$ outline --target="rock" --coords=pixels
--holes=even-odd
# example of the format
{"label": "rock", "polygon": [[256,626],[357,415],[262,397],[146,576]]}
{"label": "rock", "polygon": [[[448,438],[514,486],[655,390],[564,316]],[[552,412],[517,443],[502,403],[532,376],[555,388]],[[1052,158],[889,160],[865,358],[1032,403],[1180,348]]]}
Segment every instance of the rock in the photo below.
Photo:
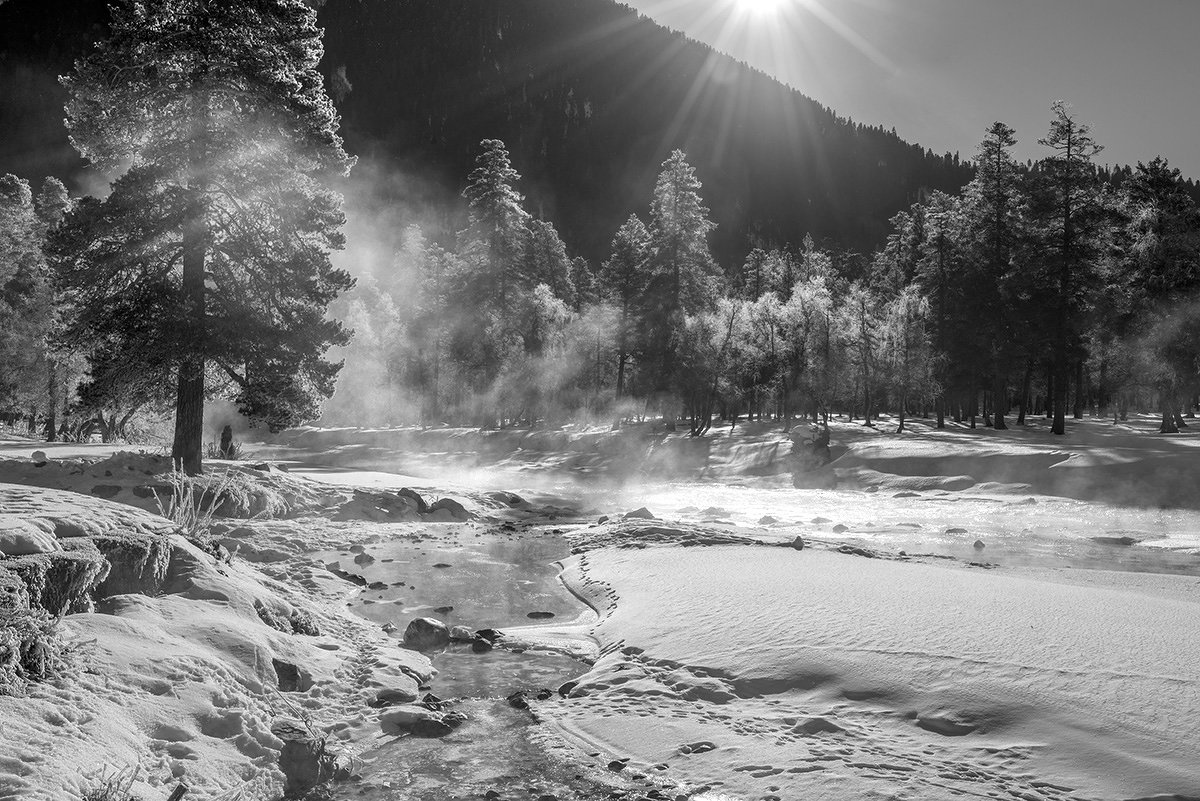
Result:
{"label": "rock", "polygon": [[415,619],[408,624],[404,634],[404,646],[417,651],[435,650],[443,647],[450,642],[450,633],[446,624],[441,621],[428,617]]}
{"label": "rock", "polygon": [[534,619],[547,619],[555,617],[555,613],[546,611],[535,611],[527,613],[527,618]]}
{"label": "rock", "polygon": [[608,515],[603,515],[598,518],[597,524],[602,524],[607,523],[610,519]]}
{"label": "rock", "polygon": [[843,554],[861,556],[867,558],[875,558],[879,555],[866,548],[845,544],[837,547],[837,551]]}
{"label": "rock", "polygon": [[341,773],[338,766],[337,755],[329,749],[324,738],[315,738],[301,722],[288,720],[276,720],[271,727],[271,732],[283,742],[278,762],[279,768],[285,777],[284,798],[304,798],[310,791],[336,777]]}
{"label": "rock", "polygon": [[359,553],[365,553],[366,550],[364,546],[360,544],[356,544],[349,547],[349,552],[358,554]]}
{"label": "rock", "polygon": [[430,513],[434,513],[445,510],[452,516],[454,520],[466,520],[470,519],[474,516],[459,502],[449,498],[441,498],[433,503],[429,508]]}
{"label": "rock", "polygon": [[386,687],[377,691],[374,698],[369,705],[373,707],[385,707],[400,704],[411,704],[419,698],[418,693],[410,689],[402,687]]}
{"label": "rock", "polygon": [[367,589],[377,591],[382,591],[388,589],[389,586],[388,583],[381,581],[375,581],[367,584]]}
{"label": "rock", "polygon": [[452,565],[447,563],[436,563],[432,566],[437,569],[448,569],[452,567]]}
{"label": "rock", "polygon": [[459,715],[432,710],[424,706],[415,704],[406,704],[401,706],[391,707],[381,714],[380,719],[381,728],[385,730],[398,730],[420,737],[431,738],[442,737],[452,732],[465,718]]}
{"label": "rock", "polygon": [[757,521],[757,525],[770,525],[779,522],[777,518],[768,515],[761,518]]}
{"label": "rock", "polygon": [[613,760],[607,764],[607,769],[613,772],[622,772],[627,766],[628,758],[624,759]]}
{"label": "rock", "polygon": [[475,639],[475,635],[468,627],[459,625],[451,628],[449,638],[454,641],[469,642]]}
{"label": "rock", "polygon": [[441,606],[434,609],[435,613],[442,614],[447,614],[453,611],[454,607],[452,606]]}
{"label": "rock", "polygon": [[358,553],[353,560],[354,564],[362,566],[373,564],[375,562],[375,558],[368,554],[364,553]]}
{"label": "rock", "polygon": [[54,534],[36,526],[33,522],[17,521],[0,521],[0,556],[24,556],[62,550]]}
{"label": "rock", "polygon": [[1099,544],[1126,547],[1137,544],[1141,540],[1128,536],[1096,536],[1089,539]]}
{"label": "rock", "polygon": [[903,498],[912,498],[919,497],[919,494],[914,492],[905,491],[894,494],[893,497],[898,499]]}
{"label": "rock", "polygon": [[415,491],[409,488],[402,488],[395,493],[400,497],[408,500],[412,502],[418,512],[422,514],[427,513],[430,509],[429,505],[421,495]]}
{"label": "rock", "polygon": [[639,519],[656,520],[658,518],[644,506],[638,509],[624,514],[623,517],[624,520]]}
{"label": "rock", "polygon": [[112,498],[121,492],[122,487],[118,485],[101,485],[93,486],[90,493],[104,499]]}
{"label": "rock", "polygon": [[430,719],[419,721],[411,726],[409,730],[412,735],[424,738],[438,738],[443,737],[451,733],[454,728],[448,721],[443,718],[430,718]]}
{"label": "rock", "polygon": [[32,453],[31,456],[32,461],[36,464],[45,464],[48,460],[47,454],[41,450],[37,450]]}
{"label": "rock", "polygon": [[832,522],[831,520],[823,517],[819,517],[812,518],[811,523],[819,525]]}
{"label": "rock", "polygon": [[475,633],[477,638],[482,639],[494,645],[499,640],[504,636],[503,633],[497,630],[488,628],[489,629],[477,630]]}
{"label": "rock", "polygon": [[475,653],[485,653],[493,650],[493,644],[487,640],[477,637],[471,641],[472,651]]}
{"label": "rock", "polygon": [[791,547],[796,550],[803,550],[804,546],[804,542],[802,536],[797,535],[792,542]]}
{"label": "rock", "polygon": [[524,692],[518,691],[507,697],[506,700],[510,707],[521,710],[526,710],[530,707],[525,697]]}
{"label": "rock", "polygon": [[849,530],[848,527],[842,524],[837,524],[831,529],[833,533],[838,534],[843,533]]}
{"label": "rock", "polygon": [[391,633],[396,631],[398,627],[394,623],[389,621],[384,623],[381,628],[386,633]]}
{"label": "rock", "polygon": [[973,548],[976,550],[982,550],[985,548],[985,544],[980,540],[977,539],[973,544]]}
{"label": "rock", "polygon": [[948,528],[945,531],[946,534],[964,534],[968,533],[967,529],[959,527],[954,527]]}

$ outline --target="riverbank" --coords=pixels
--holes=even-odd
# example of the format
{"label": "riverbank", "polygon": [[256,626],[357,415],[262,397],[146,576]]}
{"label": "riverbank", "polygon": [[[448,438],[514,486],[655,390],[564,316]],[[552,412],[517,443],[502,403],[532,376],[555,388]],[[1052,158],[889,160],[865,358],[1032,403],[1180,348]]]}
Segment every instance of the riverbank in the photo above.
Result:
{"label": "riverbank", "polygon": [[1067,569],[993,569],[951,561],[748,544],[695,547],[665,524],[652,542],[632,531],[594,529],[575,544],[587,549],[569,562],[564,577],[576,591],[590,594],[603,611],[595,631],[603,657],[561,698],[546,702],[545,713],[570,741],[624,758],[629,771],[653,771],[742,799],[924,798],[1002,794],[1027,799],[1200,798],[1200,721],[1192,712],[1200,692],[1200,579],[1188,576]]}
{"label": "riverbank", "polygon": [[[162,589],[103,598],[97,613],[68,614],[62,626],[82,643],[93,630],[104,647],[76,680],[34,689],[30,699],[1,700],[0,747],[0,798],[50,798],[82,788],[104,768],[141,763],[140,799],[152,801],[179,780],[192,783],[190,797],[214,799],[249,786],[263,799],[280,788],[278,718],[306,721],[352,761],[355,778],[340,797],[371,800],[506,797],[606,798],[761,799],[1001,795],[1045,799],[1200,798],[1200,780],[1188,757],[1200,750],[1194,715],[1181,714],[1200,693],[1196,676],[1200,574],[1195,511],[1103,505],[1047,496],[1018,485],[797,490],[773,477],[579,488],[578,476],[528,471],[470,475],[464,484],[294,462],[236,467],[294,504],[279,520],[222,523],[216,542],[235,556],[229,565],[173,540]],[[27,456],[0,472],[55,488],[52,517],[95,528],[95,521],[144,515],[148,481],[137,460],[36,466]],[[394,700],[416,700],[441,686],[468,720],[443,740],[418,740],[384,728],[375,701],[387,682]],[[510,649],[484,656],[458,645],[430,659],[397,645],[405,623],[421,615],[468,628],[506,628]],[[320,634],[279,628],[295,611],[313,620]],[[901,444],[910,451],[932,447],[933,436]],[[520,689],[528,711],[504,699]]]}

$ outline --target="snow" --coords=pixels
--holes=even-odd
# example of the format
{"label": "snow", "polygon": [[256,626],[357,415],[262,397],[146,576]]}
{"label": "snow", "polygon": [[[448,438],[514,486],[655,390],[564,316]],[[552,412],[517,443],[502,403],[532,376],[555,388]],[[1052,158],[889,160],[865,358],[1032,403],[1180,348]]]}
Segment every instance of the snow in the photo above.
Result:
{"label": "snow", "polygon": [[[176,537],[172,585],[160,596],[127,595],[108,600],[96,614],[68,615],[61,626],[86,656],[82,674],[60,685],[36,685],[27,699],[0,698],[0,799],[52,799],[78,792],[103,770],[141,763],[141,790],[156,798],[177,778],[193,785],[188,797],[215,798],[234,788],[279,789],[274,720],[308,716],[351,752],[379,743],[378,713],[367,704],[382,687],[412,691],[431,668],[424,656],[396,648],[377,627],[345,610],[354,589],[313,558],[401,532],[421,533],[441,518],[362,524],[383,514],[370,494],[415,487],[428,499],[449,494],[476,515],[548,520],[570,506],[613,516],[645,505],[663,520],[567,530],[579,551],[564,564],[563,580],[594,611],[514,632],[528,646],[596,660],[567,696],[538,703],[537,714],[583,753],[630,760],[624,772],[677,780],[704,800],[998,797],[1114,799],[1200,796],[1200,510],[1197,435],[1156,436],[1154,419],[1069,422],[1068,437],[1050,437],[1042,421],[1006,432],[909,421],[910,434],[840,422],[832,425],[837,489],[794,489],[786,468],[787,441],[777,428],[758,424],[716,431],[705,440],[585,427],[553,432],[476,432],[463,429],[303,430],[248,450],[254,458],[282,459],[290,473],[262,473],[263,482],[294,483],[325,512],[337,507],[346,522],[314,518],[246,523],[222,536],[245,557],[223,566]],[[50,444],[21,440],[1,444],[0,532],[18,539],[66,531],[163,530],[152,501],[134,493],[159,469],[153,454],[117,454],[111,446]],[[283,619],[297,609],[314,616],[321,636],[285,633],[265,624],[257,606]],[[306,689],[280,694],[275,659],[301,668]],[[833,551],[846,541],[879,552],[875,560]],[[800,552],[783,546],[798,536],[808,545]]]}
{"label": "snow", "polygon": [[928,563],[869,559],[810,549],[723,546],[683,548],[668,545],[635,550],[601,549],[576,558],[565,574],[570,585],[599,605],[604,613],[595,633],[605,654],[566,699],[553,703],[551,716],[570,738],[632,759],[635,770],[661,765],[696,784],[716,784],[736,798],[930,798],[952,789],[971,795],[998,789],[1020,797],[1116,799],[1174,793],[1194,794],[1200,786],[1200,720],[1194,713],[1200,689],[1200,581],[1193,577],[1086,571],[990,571]]}

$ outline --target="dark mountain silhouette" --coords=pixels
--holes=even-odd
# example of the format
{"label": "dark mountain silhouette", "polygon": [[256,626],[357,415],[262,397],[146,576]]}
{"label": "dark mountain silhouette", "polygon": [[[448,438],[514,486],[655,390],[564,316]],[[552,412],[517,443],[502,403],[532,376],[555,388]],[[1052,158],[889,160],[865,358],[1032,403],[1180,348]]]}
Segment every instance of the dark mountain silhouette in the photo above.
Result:
{"label": "dark mountain silhouette", "polygon": [[[704,184],[704,196],[718,225],[713,250],[726,265],[740,260],[752,245],[798,244],[805,235],[860,250],[871,250],[886,235],[888,218],[930,189],[957,190],[972,174],[956,157],[936,156],[883,130],[855,124],[762,73],[665,28],[612,0],[327,0],[319,15],[326,32],[326,73],[344,119],[343,131],[351,151],[442,188],[423,199],[435,204],[455,201],[482,138],[502,138],[508,145],[533,212],[554,222],[571,248],[594,261],[603,258],[614,230],[631,211],[645,212],[660,165],[673,148],[683,148]],[[106,0],[12,0],[0,5],[0,169],[35,179],[47,173],[69,177],[80,168],[61,126],[64,93],[55,81],[104,29]]]}
{"label": "dark mountain silhouette", "polygon": [[329,0],[320,13],[326,32],[326,64],[351,150],[402,159],[410,169],[428,170],[446,185],[462,186],[481,138],[494,136],[507,142],[532,211],[553,220],[570,245],[592,260],[604,258],[613,232],[631,211],[646,209],[660,165],[673,148],[683,148],[704,184],[704,196],[718,224],[713,249],[725,264],[742,258],[752,244],[799,244],[805,234],[868,251],[885,236],[888,217],[917,200],[922,189],[958,190],[971,176],[969,167],[950,157],[937,157],[882,130],[854,124],[768,76],[666,28],[611,0]]}

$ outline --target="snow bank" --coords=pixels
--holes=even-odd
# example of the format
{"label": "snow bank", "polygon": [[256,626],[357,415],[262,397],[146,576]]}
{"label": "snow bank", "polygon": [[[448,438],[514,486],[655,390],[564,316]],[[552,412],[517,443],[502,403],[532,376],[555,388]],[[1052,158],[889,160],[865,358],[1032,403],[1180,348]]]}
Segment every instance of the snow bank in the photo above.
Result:
{"label": "snow bank", "polygon": [[1195,713],[1200,684],[1200,583],[1193,577],[1083,571],[1004,572],[856,557],[807,549],[720,546],[693,548],[662,546],[633,551],[604,549],[576,556],[564,576],[571,586],[603,612],[596,633],[604,655],[550,711],[566,734],[589,747],[632,758],[629,770],[661,770],[740,798],[921,798],[1005,794],[1026,799],[1123,799],[1175,794],[1200,796],[1200,720]]}
{"label": "snow bank", "polygon": [[[26,697],[0,697],[0,799],[47,800],[78,797],[103,774],[139,765],[138,797],[164,797],[177,780],[190,785],[189,798],[211,799],[241,788],[252,797],[268,797],[283,784],[278,764],[282,742],[271,732],[274,721],[307,717],[332,741],[371,739],[378,734],[378,712],[368,706],[380,694],[412,700],[432,670],[425,656],[396,647],[378,628],[343,611],[351,586],[304,558],[301,547],[270,566],[278,581],[242,561],[224,565],[170,532],[171,523],[148,513],[79,493],[0,484],[0,511],[55,536],[148,532],[169,542],[168,569],[153,588],[100,598],[96,613],[67,614],[60,627],[76,651],[79,673],[54,684],[33,684]],[[288,522],[279,537],[295,545],[318,539],[313,527]],[[0,567],[19,558],[0,557]]]}

